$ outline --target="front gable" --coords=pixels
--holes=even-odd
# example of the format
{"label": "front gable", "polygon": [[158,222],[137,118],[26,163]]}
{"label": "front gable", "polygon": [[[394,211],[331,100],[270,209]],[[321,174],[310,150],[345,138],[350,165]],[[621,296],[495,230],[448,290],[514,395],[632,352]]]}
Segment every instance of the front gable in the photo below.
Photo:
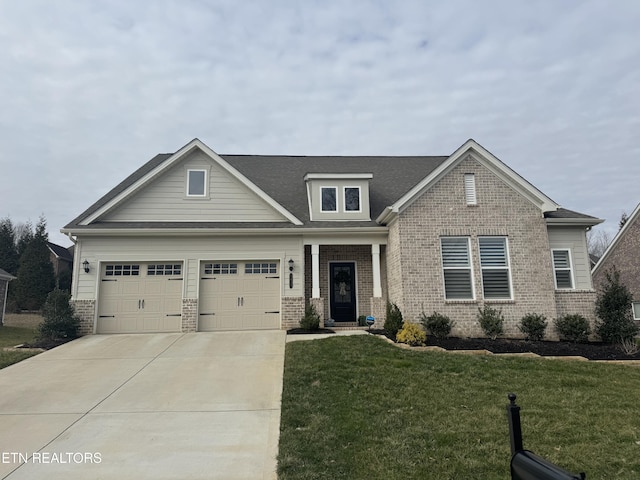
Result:
{"label": "front gable", "polygon": [[[84,217],[78,224],[85,225],[97,222],[286,222],[301,224],[299,220],[200,141],[196,139],[162,162],[108,201]],[[189,189],[189,178],[204,181],[204,191]]]}

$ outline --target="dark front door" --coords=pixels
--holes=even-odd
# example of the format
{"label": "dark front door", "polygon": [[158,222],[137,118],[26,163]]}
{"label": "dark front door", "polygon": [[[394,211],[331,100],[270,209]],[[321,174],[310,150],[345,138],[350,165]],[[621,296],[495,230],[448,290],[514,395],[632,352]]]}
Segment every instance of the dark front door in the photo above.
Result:
{"label": "dark front door", "polygon": [[356,294],[355,271],[355,265],[352,261],[342,263],[330,263],[330,312],[331,318],[338,322],[356,322]]}

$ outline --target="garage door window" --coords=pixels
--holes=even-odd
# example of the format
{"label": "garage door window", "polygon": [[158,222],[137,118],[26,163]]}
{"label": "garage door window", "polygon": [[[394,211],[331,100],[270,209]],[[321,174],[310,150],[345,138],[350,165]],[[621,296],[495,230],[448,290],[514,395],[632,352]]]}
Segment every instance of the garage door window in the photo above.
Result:
{"label": "garage door window", "polygon": [[118,264],[114,265],[107,265],[105,271],[105,276],[139,276],[139,272],[140,266],[131,264]]}
{"label": "garage door window", "polygon": [[149,264],[147,270],[147,276],[177,275],[181,275],[181,264]]}
{"label": "garage door window", "polygon": [[230,274],[237,274],[237,263],[207,263],[204,267],[204,273],[207,274],[219,275]]}
{"label": "garage door window", "polygon": [[276,263],[245,263],[245,274],[273,274],[277,273],[277,267]]}

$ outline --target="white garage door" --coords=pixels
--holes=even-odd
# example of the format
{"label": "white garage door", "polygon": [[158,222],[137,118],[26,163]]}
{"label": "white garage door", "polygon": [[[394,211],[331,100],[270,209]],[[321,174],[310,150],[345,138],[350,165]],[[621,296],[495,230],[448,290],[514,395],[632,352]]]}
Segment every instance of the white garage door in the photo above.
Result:
{"label": "white garage door", "polygon": [[102,266],[100,282],[97,333],[139,333],[162,332],[181,332],[182,283],[182,263],[113,263]]}
{"label": "white garage door", "polygon": [[261,261],[213,262],[201,263],[200,288],[199,331],[274,329],[280,328],[280,278],[278,261]]}

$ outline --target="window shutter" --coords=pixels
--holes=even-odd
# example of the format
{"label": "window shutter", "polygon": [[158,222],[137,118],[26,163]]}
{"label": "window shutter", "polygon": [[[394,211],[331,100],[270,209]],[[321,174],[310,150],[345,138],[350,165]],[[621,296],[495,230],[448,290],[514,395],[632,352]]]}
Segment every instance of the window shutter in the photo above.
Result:
{"label": "window shutter", "polygon": [[471,173],[464,174],[464,180],[465,196],[467,205],[477,205],[476,191],[475,180],[475,175]]}

